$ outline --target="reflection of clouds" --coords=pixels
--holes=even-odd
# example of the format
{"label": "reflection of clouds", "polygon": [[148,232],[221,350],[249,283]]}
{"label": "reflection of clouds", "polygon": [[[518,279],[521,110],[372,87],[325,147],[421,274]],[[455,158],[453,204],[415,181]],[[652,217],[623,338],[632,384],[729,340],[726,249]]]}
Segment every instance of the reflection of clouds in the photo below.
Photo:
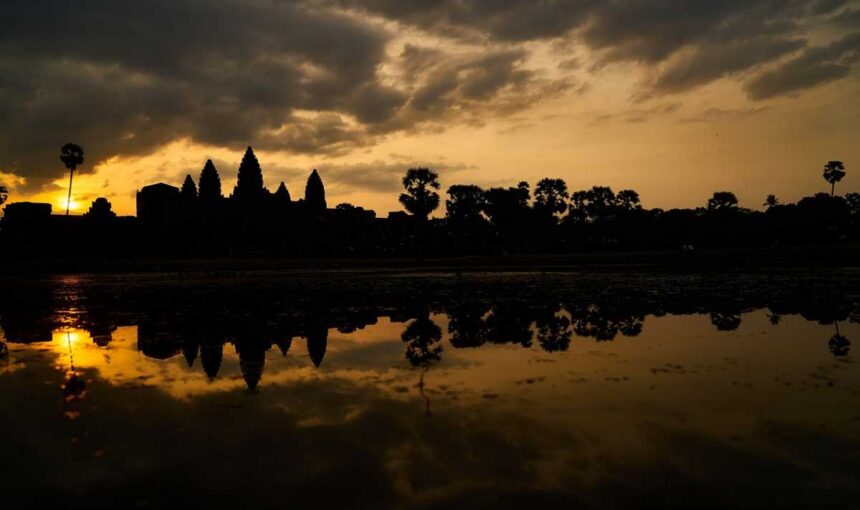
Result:
{"label": "reflection of clouds", "polygon": [[[169,505],[177,494],[194,494],[197,503],[230,496],[246,503],[337,506],[348,502],[362,507],[421,506],[473,507],[490,505],[489,497],[560,505],[580,502],[586,506],[630,506],[647,497],[656,504],[688,504],[699,496],[716,504],[765,503],[764,497],[791,497],[791,503],[825,505],[856,490],[848,478],[858,468],[851,454],[858,441],[854,410],[843,405],[860,382],[860,373],[851,365],[823,372],[836,386],[800,386],[812,366],[823,365],[831,356],[814,339],[832,328],[790,317],[751,344],[747,335],[720,335],[705,315],[654,317],[636,342],[591,343],[589,348],[552,354],[553,363],[535,363],[549,356],[538,348],[487,344],[478,349],[446,349],[446,358],[424,375],[434,414],[428,420],[416,387],[419,371],[407,368],[400,338],[391,338],[387,318],[352,335],[331,335],[331,355],[320,370],[313,369],[298,338],[285,359],[274,349],[268,350],[261,395],[245,395],[235,349],[227,344],[222,374],[209,384],[199,364],[190,370],[181,354],[164,361],[148,359],[137,353],[135,327],[118,327],[108,348],[97,347],[82,329],[74,347],[75,362],[87,379],[87,397],[73,423],[56,416],[57,387],[63,375],[65,336],[60,330],[52,343],[13,346],[12,358],[25,357],[26,369],[0,374],[0,404],[16,413],[0,425],[2,437],[14,437],[3,454],[39,463],[40,477],[27,477],[27,469],[16,470],[1,483],[15,483],[23,494],[55,482],[57,491],[72,490],[92,502],[115,495],[98,490],[111,483],[155,506]],[[692,370],[670,376],[651,376],[648,368],[681,359],[685,367],[712,365],[713,370]],[[761,331],[769,323],[764,312],[745,314],[739,332]],[[795,384],[790,390],[773,380],[774,374]],[[785,344],[794,347],[777,358],[772,352]],[[572,383],[575,376],[589,379],[587,384]],[[241,485],[236,483],[237,465],[242,469]],[[730,381],[752,382],[752,389]],[[629,375],[630,381],[608,381]]]}

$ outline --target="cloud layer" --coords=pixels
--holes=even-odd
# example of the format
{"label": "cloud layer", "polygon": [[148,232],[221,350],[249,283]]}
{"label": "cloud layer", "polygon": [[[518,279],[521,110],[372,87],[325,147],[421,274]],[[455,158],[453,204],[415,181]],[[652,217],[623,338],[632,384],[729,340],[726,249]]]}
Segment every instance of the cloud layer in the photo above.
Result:
{"label": "cloud layer", "polygon": [[[308,0],[292,2],[269,0],[84,0],[32,0],[4,5],[0,23],[0,172],[26,177],[30,187],[38,187],[64,173],[55,153],[61,144],[74,140],[87,148],[87,169],[111,156],[144,154],[178,138],[219,147],[239,148],[251,143],[260,149],[337,156],[371,145],[391,133],[441,129],[461,123],[478,125],[583,87],[588,75],[618,62],[632,62],[645,70],[639,95],[643,98],[681,93],[727,76],[738,76],[747,95],[756,101],[789,94],[851,75],[858,61],[857,3],[841,0],[723,0],[692,2],[681,0],[552,1],[506,0]],[[553,42],[552,60],[559,64],[551,69],[533,63],[531,45]],[[812,32],[830,34],[813,44]],[[576,48],[585,58],[568,55],[566,48]]]}

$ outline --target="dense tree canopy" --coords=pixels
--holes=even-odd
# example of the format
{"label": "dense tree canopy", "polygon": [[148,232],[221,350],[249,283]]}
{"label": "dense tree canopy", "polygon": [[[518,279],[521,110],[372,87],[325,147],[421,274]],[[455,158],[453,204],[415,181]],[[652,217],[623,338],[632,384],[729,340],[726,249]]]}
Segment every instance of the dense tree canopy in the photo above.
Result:
{"label": "dense tree canopy", "polygon": [[486,205],[486,200],[483,189],[475,185],[452,185],[447,192],[449,197],[446,201],[446,217],[450,222],[460,224],[470,224],[483,221],[482,212]]}
{"label": "dense tree canopy", "polygon": [[569,196],[566,184],[562,179],[558,179],[544,178],[539,181],[535,187],[534,200],[534,209],[547,215],[559,215],[564,213],[567,209]]}
{"label": "dense tree canopy", "polygon": [[712,197],[708,201],[707,208],[712,211],[727,210],[735,208],[738,204],[738,200],[734,193],[726,191],[720,191],[714,193]]}
{"label": "dense tree canopy", "polygon": [[439,195],[436,190],[440,189],[440,184],[438,178],[438,174],[427,168],[410,168],[406,173],[402,182],[405,189],[405,193],[401,194],[399,199],[404,208],[416,217],[422,219],[426,219],[439,205]]}

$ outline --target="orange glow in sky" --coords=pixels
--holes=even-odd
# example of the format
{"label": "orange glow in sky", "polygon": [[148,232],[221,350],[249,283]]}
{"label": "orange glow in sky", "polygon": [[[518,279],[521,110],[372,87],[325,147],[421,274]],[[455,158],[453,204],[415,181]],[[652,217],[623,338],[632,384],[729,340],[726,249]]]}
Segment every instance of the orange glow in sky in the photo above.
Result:
{"label": "orange glow in sky", "polygon": [[[11,76],[11,83],[22,83],[6,118],[0,110],[0,181],[10,188],[9,202],[43,201],[64,212],[69,175],[58,159],[60,145],[71,140],[85,148],[85,163],[75,171],[72,210],[84,211],[96,197],[106,197],[119,215],[135,215],[135,193],[143,186],[161,181],[179,187],[187,174],[196,181],[207,158],[216,162],[225,196],[231,193],[245,146],[254,146],[271,192],[283,181],[294,200],[302,197],[307,176],[316,167],[324,182],[330,207],[346,201],[384,214],[399,209],[400,178],[409,167],[426,166],[440,174],[442,201],[450,185],[508,186],[547,177],[564,179],[572,192],[598,185],[639,191],[644,207],[700,207],[716,191],[734,191],[742,207],[761,209],[766,196],[773,193],[785,204],[830,188],[820,175],[827,160],[843,160],[848,171],[836,192],[860,192],[860,76],[855,55],[860,33],[844,22],[858,11],[840,2],[809,2],[809,9],[760,9],[756,2],[681,2],[674,16],[647,2],[457,2],[457,16],[409,1],[409,8],[385,10],[387,3],[317,2],[228,2],[244,16],[181,0],[160,5],[165,12],[155,18],[134,1],[112,11],[117,26],[135,27],[127,41],[118,40],[103,19],[85,10],[71,13],[92,30],[73,44],[40,44],[57,36],[50,25],[21,17],[14,47],[31,48],[30,65],[9,65],[17,74],[33,67],[35,76]],[[149,19],[171,19],[171,14],[209,20],[216,25],[201,35],[191,23],[179,38],[164,37],[164,25],[147,26]],[[67,61],[80,63],[73,93],[64,88]],[[170,54],[163,64],[139,56],[147,44]],[[312,37],[291,37],[288,26]],[[328,41],[321,48],[307,41]]]}

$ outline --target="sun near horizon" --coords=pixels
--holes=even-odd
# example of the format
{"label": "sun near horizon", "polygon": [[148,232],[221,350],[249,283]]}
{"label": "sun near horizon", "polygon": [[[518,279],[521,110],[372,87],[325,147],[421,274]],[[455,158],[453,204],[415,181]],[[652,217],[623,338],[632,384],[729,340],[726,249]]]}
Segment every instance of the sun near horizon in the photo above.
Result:
{"label": "sun near horizon", "polygon": [[[842,194],[860,189],[854,169],[860,159],[860,79],[857,72],[859,36],[855,3],[804,1],[769,10],[762,2],[624,3],[529,2],[409,4],[396,9],[379,2],[306,1],[282,4],[228,0],[224,9],[181,1],[162,6],[159,15],[134,2],[121,2],[107,14],[86,8],[38,18],[39,1],[9,9],[0,38],[8,77],[17,87],[2,97],[8,107],[0,111],[0,183],[10,189],[9,203],[40,200],[64,211],[69,174],[57,158],[57,147],[72,140],[86,148],[86,161],[75,172],[72,211],[81,212],[95,197],[107,197],[119,215],[135,214],[135,191],[160,181],[179,186],[187,174],[196,180],[206,159],[214,160],[228,196],[245,146],[254,145],[270,192],[284,181],[293,196],[300,196],[310,169],[319,169],[332,204],[350,202],[383,214],[402,209],[397,199],[404,170],[420,165],[439,173],[443,194],[450,185],[508,186],[545,177],[564,179],[571,191],[598,185],[638,191],[646,208],[701,207],[714,191],[734,191],[743,207],[759,210],[769,193],[788,203],[828,189],[820,170],[828,160],[843,160],[850,171],[837,190]],[[132,26],[135,40],[117,39],[110,26]],[[159,22],[161,14],[175,20],[169,27]],[[87,28],[73,33],[59,28],[72,25]]]}

